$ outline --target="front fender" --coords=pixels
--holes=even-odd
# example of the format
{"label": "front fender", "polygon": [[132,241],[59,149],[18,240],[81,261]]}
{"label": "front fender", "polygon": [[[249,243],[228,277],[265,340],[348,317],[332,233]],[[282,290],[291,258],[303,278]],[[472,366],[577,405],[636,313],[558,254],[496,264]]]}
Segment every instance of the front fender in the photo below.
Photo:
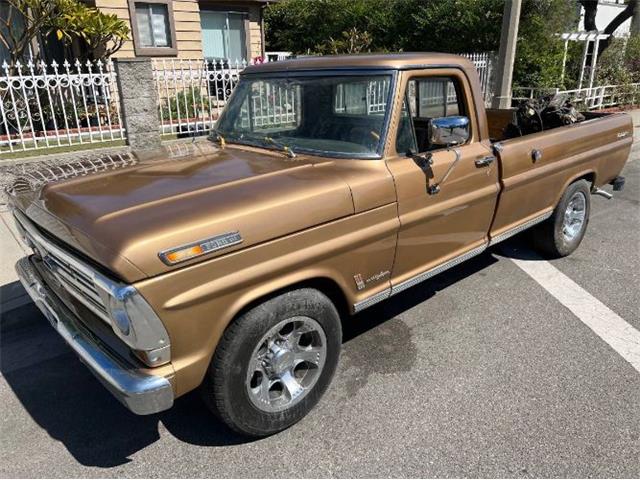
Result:
{"label": "front fender", "polygon": [[389,286],[388,276],[370,283],[365,290],[358,291],[353,275],[360,274],[367,278],[391,269],[399,223],[395,204],[390,204],[303,231],[156,277],[139,282],[135,286],[155,310],[164,323],[171,339],[173,364],[175,370],[178,396],[196,387],[201,383],[220,338],[227,326],[243,308],[272,293],[303,282],[318,279],[327,279],[337,285],[349,306]]}

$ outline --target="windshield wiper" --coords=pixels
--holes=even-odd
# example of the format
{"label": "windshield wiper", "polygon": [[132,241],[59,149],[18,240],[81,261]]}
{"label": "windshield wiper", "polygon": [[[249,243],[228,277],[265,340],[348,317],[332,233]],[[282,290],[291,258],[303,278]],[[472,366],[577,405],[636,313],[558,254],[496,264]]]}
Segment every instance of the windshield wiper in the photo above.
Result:
{"label": "windshield wiper", "polygon": [[295,158],[297,156],[296,155],[292,149],[288,146],[270,137],[266,136],[262,138],[264,139],[263,140],[281,149],[291,158]]}

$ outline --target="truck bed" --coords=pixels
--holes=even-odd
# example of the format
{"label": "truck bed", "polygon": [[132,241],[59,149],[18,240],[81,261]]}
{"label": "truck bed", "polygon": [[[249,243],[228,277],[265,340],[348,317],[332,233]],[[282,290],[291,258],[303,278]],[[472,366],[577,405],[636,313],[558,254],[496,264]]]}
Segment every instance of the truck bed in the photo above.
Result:
{"label": "truck bed", "polygon": [[[511,108],[507,109],[487,109],[486,112],[490,139],[494,142],[506,140],[505,133],[507,125],[515,121],[516,108]],[[587,111],[585,112],[579,112],[586,117],[584,121],[606,117],[616,113],[604,112],[595,112]],[[546,129],[545,131],[553,130],[551,129]]]}
{"label": "truck bed", "polygon": [[508,123],[512,110],[488,110],[487,115],[491,141],[500,144],[499,152],[502,188],[491,233],[492,237],[498,236],[520,224],[524,220],[534,220],[550,213],[569,184],[579,178],[587,179],[594,187],[600,187],[609,183],[618,175],[627,159],[632,141],[632,126],[630,117],[622,113],[604,113],[586,112],[584,121],[523,136],[502,140],[501,129]]}

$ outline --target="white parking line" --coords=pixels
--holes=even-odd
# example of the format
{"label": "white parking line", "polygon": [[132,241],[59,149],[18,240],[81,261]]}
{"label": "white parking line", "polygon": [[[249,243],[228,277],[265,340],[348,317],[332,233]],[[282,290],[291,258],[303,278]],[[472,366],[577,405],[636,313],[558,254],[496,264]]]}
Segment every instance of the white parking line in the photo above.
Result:
{"label": "white parking line", "polygon": [[546,290],[628,362],[640,373],[640,332],[601,302],[590,294],[551,264],[543,259],[535,258],[527,260],[512,257],[513,262]]}

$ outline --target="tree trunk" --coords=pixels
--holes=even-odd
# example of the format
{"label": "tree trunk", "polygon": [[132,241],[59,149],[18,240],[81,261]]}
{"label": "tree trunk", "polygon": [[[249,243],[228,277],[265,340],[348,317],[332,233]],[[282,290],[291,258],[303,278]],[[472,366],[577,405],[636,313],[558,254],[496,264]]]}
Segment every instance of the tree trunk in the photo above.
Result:
{"label": "tree trunk", "polygon": [[[638,0],[629,0],[625,9],[621,12],[608,24],[603,33],[611,35],[627,20],[633,16],[634,16],[635,12],[639,8],[638,4],[639,4]],[[604,50],[608,47],[610,39],[600,40],[598,52],[598,58]]]}
{"label": "tree trunk", "polygon": [[584,10],[584,27],[586,31],[597,31],[596,20],[596,16],[598,8],[598,2],[591,0],[580,0],[579,2],[582,6]]}

